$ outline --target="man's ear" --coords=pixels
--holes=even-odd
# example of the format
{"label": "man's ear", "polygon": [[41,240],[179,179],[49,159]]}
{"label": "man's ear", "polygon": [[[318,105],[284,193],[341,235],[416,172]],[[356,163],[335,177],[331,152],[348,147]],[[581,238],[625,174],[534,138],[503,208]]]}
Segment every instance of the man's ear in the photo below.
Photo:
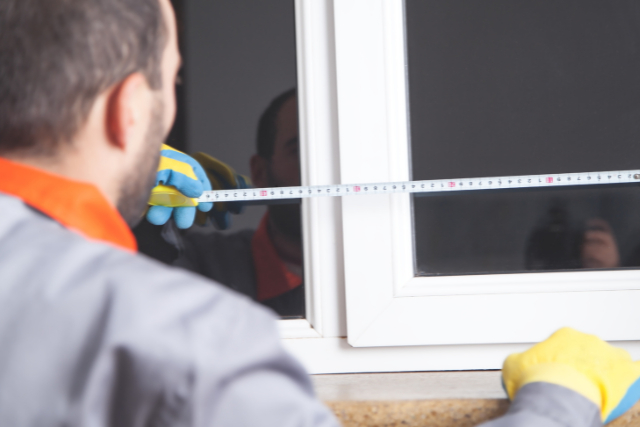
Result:
{"label": "man's ear", "polygon": [[126,150],[132,142],[145,135],[148,123],[149,97],[148,95],[149,89],[146,78],[140,73],[133,73],[112,88],[108,98],[106,116],[106,127],[109,139],[112,144],[119,149]]}
{"label": "man's ear", "polygon": [[251,179],[254,185],[259,188],[269,187],[268,172],[268,160],[263,157],[259,155],[255,154],[250,158]]}

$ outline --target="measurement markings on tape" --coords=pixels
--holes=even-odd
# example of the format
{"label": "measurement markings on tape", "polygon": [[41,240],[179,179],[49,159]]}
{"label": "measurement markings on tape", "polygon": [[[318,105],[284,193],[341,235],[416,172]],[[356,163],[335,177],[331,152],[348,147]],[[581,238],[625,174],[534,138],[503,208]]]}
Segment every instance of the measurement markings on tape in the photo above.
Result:
{"label": "measurement markings on tape", "polygon": [[376,194],[419,193],[440,193],[445,192],[529,188],[544,188],[564,186],[599,185],[633,183],[640,183],[640,170],[601,172],[517,176],[414,181],[381,183],[327,185],[309,186],[223,190],[205,191],[197,202],[234,201],[247,201],[293,199],[316,197],[329,197]]}

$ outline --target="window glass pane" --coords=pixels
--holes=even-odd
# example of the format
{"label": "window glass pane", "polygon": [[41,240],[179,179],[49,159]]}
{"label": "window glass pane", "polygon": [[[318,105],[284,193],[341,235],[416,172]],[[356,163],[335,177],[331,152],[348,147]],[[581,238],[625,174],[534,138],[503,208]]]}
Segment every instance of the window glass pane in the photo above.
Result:
{"label": "window glass pane", "polygon": [[[640,151],[640,3],[633,0],[606,2],[591,0],[488,0],[480,2],[465,0],[406,0],[407,38],[413,179],[432,179],[638,169]],[[640,244],[637,202],[640,193],[635,186],[622,188],[594,187],[577,189],[463,193],[414,198],[416,273],[420,275],[488,273],[637,266],[635,251]]]}
{"label": "window glass pane", "polygon": [[[300,184],[296,82],[295,19],[293,0],[274,0],[267,2],[252,0],[219,0],[213,1],[173,0],[178,16],[184,67],[182,71],[183,84],[178,87],[179,110],[175,127],[169,139],[170,144],[193,155],[199,152],[212,156],[246,177],[257,187],[291,186]],[[304,317],[305,306],[303,278],[300,204],[279,204],[275,205],[245,205],[239,214],[239,206],[231,206],[230,225],[225,229],[219,226],[226,221],[222,212],[200,216],[206,225],[196,225],[187,231],[178,230],[173,224],[158,228],[143,222],[136,231],[142,251],[165,262],[184,267],[222,283],[270,307],[283,317]],[[211,165],[208,171],[221,182],[226,180]]]}

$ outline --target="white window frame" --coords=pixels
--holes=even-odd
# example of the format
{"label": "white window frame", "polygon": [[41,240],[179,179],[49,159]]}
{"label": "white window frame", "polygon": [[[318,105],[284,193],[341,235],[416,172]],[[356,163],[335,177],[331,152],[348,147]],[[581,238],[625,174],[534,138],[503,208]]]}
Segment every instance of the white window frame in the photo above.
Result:
{"label": "white window frame", "polygon": [[[307,320],[279,321],[285,345],[301,359],[311,373],[483,369],[499,369],[505,356],[544,338],[560,326],[572,326],[616,342],[640,357],[640,270],[602,272],[544,273],[414,278],[411,202],[406,194],[359,197],[305,199],[303,203],[303,225],[307,295]],[[399,181],[410,179],[410,160],[403,0],[296,0],[296,18],[302,185]]]}

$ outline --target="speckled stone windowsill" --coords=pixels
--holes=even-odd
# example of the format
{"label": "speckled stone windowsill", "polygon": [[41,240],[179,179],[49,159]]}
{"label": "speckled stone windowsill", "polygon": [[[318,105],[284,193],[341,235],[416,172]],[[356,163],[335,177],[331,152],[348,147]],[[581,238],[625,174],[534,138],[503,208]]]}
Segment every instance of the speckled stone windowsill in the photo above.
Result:
{"label": "speckled stone windowsill", "polygon": [[[508,409],[508,401],[500,383],[500,371],[469,371],[465,372],[442,372],[318,375],[312,377],[318,395],[334,412],[345,427],[415,427],[421,426],[440,427],[471,427],[501,415]],[[629,426],[640,427],[640,403],[608,426],[614,427]]]}

